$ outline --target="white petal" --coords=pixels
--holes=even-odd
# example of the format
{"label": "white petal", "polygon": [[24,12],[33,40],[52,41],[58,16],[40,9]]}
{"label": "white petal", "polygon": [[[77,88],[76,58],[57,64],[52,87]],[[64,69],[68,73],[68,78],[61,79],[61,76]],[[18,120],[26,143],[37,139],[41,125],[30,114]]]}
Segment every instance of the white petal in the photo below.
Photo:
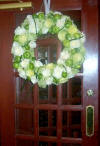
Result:
{"label": "white petal", "polygon": [[25,79],[26,79],[26,74],[24,70],[20,68],[18,69],[19,75],[19,76]]}
{"label": "white petal", "polygon": [[50,76],[50,70],[48,69],[44,69],[42,72],[43,76],[46,77]]}
{"label": "white petal", "polygon": [[29,33],[33,33],[36,34],[36,30],[35,23],[31,24],[29,26]]}
{"label": "white petal", "polygon": [[60,57],[61,59],[65,60],[69,58],[69,54],[68,51],[62,51]]}
{"label": "white petal", "polygon": [[32,41],[29,43],[30,48],[33,48],[31,49],[36,48],[36,42]]}
{"label": "white petal", "polygon": [[35,61],[35,65],[34,63],[35,67],[38,67],[43,66],[42,62],[38,61]]}
{"label": "white petal", "polygon": [[26,30],[22,27],[18,26],[15,30],[15,34],[18,35],[25,34],[26,32]]}
{"label": "white petal", "polygon": [[73,50],[73,48],[79,48],[81,44],[80,45],[80,40],[73,40],[70,42],[70,46]]}
{"label": "white petal", "polygon": [[37,80],[35,76],[33,76],[31,77],[31,81],[33,84],[37,83]]}
{"label": "white petal", "polygon": [[53,81],[53,78],[50,78],[50,77],[46,79],[46,83],[47,85],[51,85]]}
{"label": "white petal", "polygon": [[29,59],[25,59],[20,62],[22,63],[20,63],[23,68],[26,68],[27,67],[29,63]]}

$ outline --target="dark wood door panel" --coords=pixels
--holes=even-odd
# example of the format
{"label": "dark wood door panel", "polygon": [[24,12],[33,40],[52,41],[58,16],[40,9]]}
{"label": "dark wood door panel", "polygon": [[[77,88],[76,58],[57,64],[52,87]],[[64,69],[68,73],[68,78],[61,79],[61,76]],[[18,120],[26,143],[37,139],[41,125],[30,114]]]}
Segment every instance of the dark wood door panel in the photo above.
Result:
{"label": "dark wood door panel", "polygon": [[[61,11],[62,10],[67,10],[65,9],[70,10],[80,10],[82,6],[82,0],[66,0],[68,1],[64,0],[52,0],[51,3],[51,10]],[[42,0],[36,1],[38,0],[34,0],[33,3],[34,9],[35,11],[39,11],[41,8],[41,6],[43,6]]]}
{"label": "dark wood door panel", "polygon": [[9,145],[8,146],[14,145],[14,106],[13,108],[14,102],[14,88],[13,84],[14,82],[13,73],[12,64],[11,49],[12,37],[14,24],[13,17],[12,13],[0,13],[0,20],[1,18],[0,25],[0,116],[1,122],[0,120],[1,138],[1,145],[5,146]]}
{"label": "dark wood door panel", "polygon": [[[56,87],[49,87],[46,94],[44,96],[43,90],[40,90],[37,84],[33,87],[28,83],[23,91],[23,93],[18,96],[16,96],[15,82],[14,78],[19,78],[13,71],[12,66],[11,47],[13,36],[13,32],[15,27],[19,25],[23,20],[27,14],[27,11],[21,13],[13,12],[0,13],[0,17],[3,21],[0,21],[0,27],[3,29],[0,29],[0,47],[0,69],[1,67],[0,76],[1,74],[0,80],[2,84],[0,84],[0,115],[1,142],[2,146],[50,146],[85,146],[92,145],[98,146],[98,11],[97,0],[93,1],[83,0],[57,0],[59,1],[53,0],[51,2],[51,10],[59,10],[66,14],[70,15],[74,20],[80,21],[80,17],[82,22],[78,25],[82,27],[82,29],[86,36],[87,41],[85,46],[87,51],[86,58],[83,69],[77,76],[64,85],[60,85]],[[94,119],[95,119],[94,128],[94,135],[91,137],[86,136],[86,106],[93,105],[95,110],[95,114]],[[42,0],[33,0],[34,9],[28,13],[39,11],[42,4]],[[94,93],[94,97],[88,97],[86,93],[88,89],[93,89]],[[26,100],[25,94],[27,94],[26,90],[29,90],[30,87],[32,87],[31,93],[29,99]],[[44,100],[39,96],[44,97],[48,96],[48,98]],[[21,85],[24,81],[19,81]],[[58,51],[59,56],[60,51]],[[21,100],[19,98],[22,96]],[[51,100],[51,95],[53,97]]]}

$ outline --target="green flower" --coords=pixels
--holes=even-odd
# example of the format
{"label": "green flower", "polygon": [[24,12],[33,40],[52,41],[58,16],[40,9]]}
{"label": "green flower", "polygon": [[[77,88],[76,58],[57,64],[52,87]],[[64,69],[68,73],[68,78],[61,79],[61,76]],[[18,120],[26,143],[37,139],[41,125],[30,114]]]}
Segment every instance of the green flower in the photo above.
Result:
{"label": "green flower", "polygon": [[29,59],[31,55],[29,51],[26,51],[23,55],[23,57]]}
{"label": "green flower", "polygon": [[13,66],[16,70],[17,69],[19,68],[19,63],[15,62],[14,61]]}
{"label": "green flower", "polygon": [[81,62],[83,60],[83,56],[79,53],[77,53],[73,55],[73,61],[75,64]]}
{"label": "green flower", "polygon": [[68,78],[61,78],[59,81],[60,84],[64,83],[69,80],[68,79]]}
{"label": "green flower", "polygon": [[66,39],[69,40],[73,39],[72,38],[71,34],[69,33],[66,34]]}
{"label": "green flower", "polygon": [[66,30],[62,29],[64,30],[62,30],[58,33],[58,37],[60,41],[64,41],[66,38]]}
{"label": "green flower", "polygon": [[74,33],[74,37],[75,39],[79,39],[81,36],[81,34],[79,33]]}
{"label": "green flower", "polygon": [[33,63],[29,63],[29,69],[33,70],[34,68],[34,64]]}
{"label": "green flower", "polygon": [[38,75],[38,79],[41,80],[43,76],[42,73],[39,73]]}
{"label": "green flower", "polygon": [[33,19],[38,18],[38,15],[36,14],[34,14],[32,15]]}
{"label": "green flower", "polygon": [[29,29],[29,24],[27,24],[23,27],[27,30]]}
{"label": "green flower", "polygon": [[21,34],[23,35],[17,35],[14,37],[14,41],[15,41],[21,44],[22,45],[26,43],[28,39],[26,34]]}
{"label": "green flower", "polygon": [[66,66],[67,66],[71,67],[73,64],[73,60],[71,59],[69,59],[65,61]]}
{"label": "green flower", "polygon": [[50,30],[48,31],[52,33],[50,34],[57,34],[59,32],[59,28],[56,26],[52,26]]}
{"label": "green flower", "polygon": [[55,14],[54,17],[55,20],[61,19],[61,16],[63,16],[59,14]]}
{"label": "green flower", "polygon": [[67,77],[67,72],[62,72],[62,77],[65,78]]}
{"label": "green flower", "polygon": [[55,66],[53,63],[50,63],[46,65],[46,69],[47,68],[51,70],[53,70]]}
{"label": "green flower", "polygon": [[70,46],[70,41],[68,40],[64,40],[63,43],[64,47],[65,47],[69,48]]}
{"label": "green flower", "polygon": [[27,44],[24,46],[25,50],[30,50],[30,48],[28,44]]}
{"label": "green flower", "polygon": [[34,77],[34,71],[30,69],[26,70],[26,74],[30,79],[33,75]]}
{"label": "green flower", "polygon": [[43,12],[41,12],[38,14],[38,18],[41,20],[42,20],[46,17],[45,16]]}
{"label": "green flower", "polygon": [[78,31],[77,27],[75,25],[71,25],[68,29],[67,31],[71,34],[77,33]]}
{"label": "green flower", "polygon": [[45,24],[45,27],[49,28],[54,24],[52,19],[48,18],[49,19],[46,19],[44,26]]}
{"label": "green flower", "polygon": [[19,63],[21,61],[21,57],[19,56],[15,56],[14,61],[14,62]]}
{"label": "green flower", "polygon": [[59,83],[59,79],[58,79],[54,77],[53,80],[54,83],[57,84]]}
{"label": "green flower", "polygon": [[37,39],[37,38],[36,34],[28,33],[27,35],[28,41],[32,41]]}
{"label": "green flower", "polygon": [[68,28],[72,25],[72,21],[70,19],[66,19],[68,20],[65,22],[65,27]]}

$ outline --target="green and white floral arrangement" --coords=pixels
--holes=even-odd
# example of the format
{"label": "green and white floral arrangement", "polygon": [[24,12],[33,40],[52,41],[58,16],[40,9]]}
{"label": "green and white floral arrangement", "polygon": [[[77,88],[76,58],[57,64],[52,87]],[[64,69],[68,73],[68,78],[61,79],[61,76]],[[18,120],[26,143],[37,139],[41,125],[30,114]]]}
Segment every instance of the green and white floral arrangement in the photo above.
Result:
{"label": "green and white floral arrangement", "polygon": [[[85,50],[84,46],[85,36],[82,32],[79,31],[77,27],[74,23],[69,16],[63,15],[62,13],[58,12],[53,12],[51,11],[47,14],[43,14],[45,13],[41,12],[31,15],[27,15],[27,16],[22,24],[15,29],[15,32],[14,39],[12,47],[13,61],[13,66],[18,72],[20,77],[26,80],[30,80],[33,84],[38,83],[39,87],[43,87],[44,88],[48,85],[54,84],[57,85],[64,83],[76,75],[79,71],[84,61],[85,57]],[[48,36],[48,34],[52,36],[56,36],[60,41],[62,44],[62,50],[58,59],[56,63],[52,63],[44,64],[38,59],[37,60],[34,54],[34,49],[38,47],[36,41],[41,37]]]}

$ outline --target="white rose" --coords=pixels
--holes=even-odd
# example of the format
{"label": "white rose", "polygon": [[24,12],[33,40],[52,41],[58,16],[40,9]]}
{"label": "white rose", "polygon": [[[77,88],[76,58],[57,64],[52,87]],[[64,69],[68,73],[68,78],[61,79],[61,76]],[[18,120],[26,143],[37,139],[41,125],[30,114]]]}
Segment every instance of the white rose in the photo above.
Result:
{"label": "white rose", "polygon": [[63,16],[61,19],[57,20],[57,25],[56,23],[57,27],[61,28],[64,27],[65,22],[66,20],[66,16]]}
{"label": "white rose", "polygon": [[37,80],[35,76],[33,76],[31,77],[31,81],[33,84],[37,83]]}
{"label": "white rose", "polygon": [[27,67],[29,63],[29,59],[25,59],[20,62],[22,63],[20,63],[23,68],[26,68]]}
{"label": "white rose", "polygon": [[26,75],[31,78],[33,75],[34,77],[34,71],[33,71],[29,69],[30,70],[26,70]]}
{"label": "white rose", "polygon": [[31,23],[30,25],[29,23],[29,33],[32,33],[36,34],[36,28],[35,23]]}
{"label": "white rose", "polygon": [[19,35],[27,33],[26,32],[26,30],[22,27],[18,26],[15,30],[15,35]]}
{"label": "white rose", "polygon": [[62,75],[63,69],[61,67],[57,66],[54,70],[53,75],[54,77],[58,78],[58,79],[62,77]]}
{"label": "white rose", "polygon": [[36,42],[32,41],[31,40],[29,44],[30,48],[34,49],[32,48],[36,48]]}
{"label": "white rose", "polygon": [[53,80],[52,76],[50,79],[50,77],[46,79],[46,83],[47,85],[51,85],[53,81]]}
{"label": "white rose", "polygon": [[66,67],[67,72],[69,77],[72,78],[73,76],[72,69],[70,67]]}
{"label": "white rose", "polygon": [[27,15],[27,19],[30,24],[34,23],[34,19],[33,19],[32,15]]}
{"label": "white rose", "polygon": [[64,60],[60,58],[57,60],[57,64],[64,64]]}
{"label": "white rose", "polygon": [[44,65],[39,61],[35,61],[35,65],[34,63],[35,67],[39,67]]}
{"label": "white rose", "polygon": [[69,55],[68,51],[63,50],[65,51],[61,52],[60,58],[64,60],[68,59],[70,55]]}
{"label": "white rose", "polygon": [[64,41],[66,38],[66,29],[62,29],[64,30],[59,31],[58,35],[58,39],[61,41]]}
{"label": "white rose", "polygon": [[62,13],[58,11],[55,11],[54,14],[58,14],[61,15]]}
{"label": "white rose", "polygon": [[44,69],[42,72],[43,76],[46,77],[50,76],[50,70],[48,69]]}
{"label": "white rose", "polygon": [[78,48],[79,48],[81,44],[80,45],[80,40],[72,40],[70,43],[70,45],[71,49]]}
{"label": "white rose", "polygon": [[43,27],[42,32],[44,34],[46,34],[47,33],[49,29],[45,27]]}
{"label": "white rose", "polygon": [[19,76],[25,79],[27,78],[26,75],[25,71],[21,68],[18,69],[19,75]]}
{"label": "white rose", "polygon": [[43,26],[43,22],[39,21],[39,19],[35,19],[36,27],[37,33],[41,30]]}
{"label": "white rose", "polygon": [[66,67],[67,72],[70,73],[71,73],[72,69],[70,67]]}
{"label": "white rose", "polygon": [[14,42],[12,48],[12,54],[16,55],[14,56],[19,56],[23,55],[24,51],[22,47],[16,42]]}

